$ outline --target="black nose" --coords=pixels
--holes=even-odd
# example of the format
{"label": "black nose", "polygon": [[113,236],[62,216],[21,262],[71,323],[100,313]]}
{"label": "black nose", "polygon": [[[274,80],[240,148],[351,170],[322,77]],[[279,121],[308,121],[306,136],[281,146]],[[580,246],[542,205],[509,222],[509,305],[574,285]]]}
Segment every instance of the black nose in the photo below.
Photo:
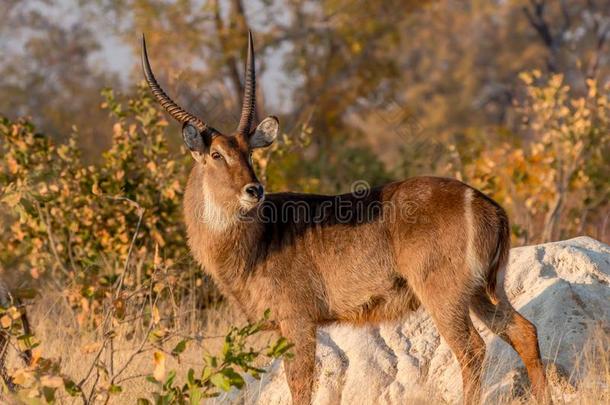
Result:
{"label": "black nose", "polygon": [[264,192],[263,186],[259,183],[250,183],[245,186],[243,190],[245,194],[246,195],[250,198],[254,199],[258,201],[262,199]]}

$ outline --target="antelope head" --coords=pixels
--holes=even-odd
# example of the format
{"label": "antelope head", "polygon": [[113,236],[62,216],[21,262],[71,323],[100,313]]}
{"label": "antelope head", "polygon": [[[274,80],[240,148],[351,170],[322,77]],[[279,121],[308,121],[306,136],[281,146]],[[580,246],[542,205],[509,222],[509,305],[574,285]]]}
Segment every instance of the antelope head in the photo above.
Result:
{"label": "antelope head", "polygon": [[267,117],[256,126],[253,125],[256,118],[256,102],[255,63],[252,36],[249,32],[247,55],[244,79],[244,92],[240,119],[236,132],[224,135],[175,103],[165,92],[158,83],[152,71],[148,58],[144,35],[142,39],[142,64],[145,78],[155,98],[166,111],[176,120],[182,124],[182,139],[196,161],[197,169],[201,171],[205,210],[226,217],[234,217],[235,213],[252,210],[264,200],[264,190],[253,169],[251,154],[253,149],[270,146],[277,137],[279,126],[279,120],[273,116]]}

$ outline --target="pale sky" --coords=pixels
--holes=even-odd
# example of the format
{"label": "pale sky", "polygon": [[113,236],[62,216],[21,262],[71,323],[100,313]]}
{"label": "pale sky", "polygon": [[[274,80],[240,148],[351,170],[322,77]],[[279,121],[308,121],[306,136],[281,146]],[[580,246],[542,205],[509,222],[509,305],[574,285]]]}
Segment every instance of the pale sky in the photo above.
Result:
{"label": "pale sky", "polygon": [[[124,86],[131,79],[130,75],[133,65],[139,61],[134,62],[134,57],[130,47],[125,44],[112,34],[112,29],[116,23],[111,16],[95,15],[95,25],[102,50],[93,54],[91,60],[92,66],[98,66],[102,69],[109,69],[118,73]],[[265,97],[267,108],[277,115],[291,110],[290,96],[294,87],[289,84],[294,81],[287,77],[281,68],[283,61],[283,56],[289,49],[289,45],[285,44],[277,50],[267,53],[265,61],[266,71],[259,78]],[[40,10],[53,21],[60,21],[68,26],[83,17],[74,5],[79,0],[56,0],[50,5],[40,1],[33,1],[29,3]],[[260,0],[244,1],[247,15],[255,33],[260,27],[261,21],[258,17],[264,8]],[[133,40],[139,42],[141,33],[134,33]]]}

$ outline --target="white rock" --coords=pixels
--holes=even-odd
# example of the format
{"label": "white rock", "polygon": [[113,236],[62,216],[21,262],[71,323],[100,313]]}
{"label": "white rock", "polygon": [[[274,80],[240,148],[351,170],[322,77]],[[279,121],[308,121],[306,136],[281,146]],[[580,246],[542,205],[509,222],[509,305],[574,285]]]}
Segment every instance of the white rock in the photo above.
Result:
{"label": "white rock", "polygon": [[[401,322],[358,328],[345,325],[333,325],[319,329],[314,404],[400,404],[416,402],[427,403],[443,400],[452,403],[461,402],[461,375],[457,361],[425,311],[419,309]],[[543,358],[568,372],[575,379],[587,370],[582,368],[574,369],[576,359],[587,338],[596,326],[610,332],[610,247],[586,236],[570,240],[512,249],[510,256],[510,263],[506,273],[506,290],[515,308],[537,326]],[[523,380],[524,368],[516,353],[506,344],[474,320],[487,344],[487,351],[483,393],[484,402],[494,403],[499,395],[506,395],[519,388],[519,381]],[[267,404],[290,404],[290,395],[281,363],[276,361],[261,381],[251,381],[245,395],[246,403]]]}

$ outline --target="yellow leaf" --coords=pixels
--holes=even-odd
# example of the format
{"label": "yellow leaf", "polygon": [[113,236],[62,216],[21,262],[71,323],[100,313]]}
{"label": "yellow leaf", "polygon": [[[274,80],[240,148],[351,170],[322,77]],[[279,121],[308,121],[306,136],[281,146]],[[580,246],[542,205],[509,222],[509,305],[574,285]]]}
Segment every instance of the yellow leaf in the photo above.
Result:
{"label": "yellow leaf", "polygon": [[40,275],[38,269],[34,267],[33,266],[30,270],[30,274],[33,279],[38,279]]}
{"label": "yellow leaf", "polygon": [[156,305],[154,305],[152,309],[152,315],[153,321],[155,324],[160,322],[160,314],[158,309]]}
{"label": "yellow leaf", "polygon": [[32,357],[31,366],[36,366],[41,358],[41,354],[40,348],[36,348],[32,349]]}
{"label": "yellow leaf", "polygon": [[13,306],[8,309],[7,314],[8,315],[13,319],[11,320],[16,320],[20,318],[21,316],[21,312],[15,307]]}
{"label": "yellow leaf", "polygon": [[92,187],[92,193],[95,195],[100,196],[102,193],[100,188],[97,182],[95,182]]}
{"label": "yellow leaf", "polygon": [[11,318],[7,315],[5,315],[0,318],[0,324],[3,328],[7,329],[11,327],[12,322]]}
{"label": "yellow leaf", "polygon": [[7,163],[8,167],[10,173],[13,174],[17,173],[19,166],[16,160],[11,156],[10,155],[7,159]]}
{"label": "yellow leaf", "polygon": [[157,243],[155,243],[155,247],[153,259],[153,263],[155,267],[157,267],[161,265],[161,259],[159,253],[159,244]]}
{"label": "yellow leaf", "polygon": [[31,375],[29,372],[24,369],[19,369],[21,370],[16,370],[12,375],[11,377],[14,384],[23,386],[24,384],[25,386],[26,381],[30,379]]}
{"label": "yellow leaf", "polygon": [[122,129],[122,127],[120,123],[115,123],[113,126],[113,132],[115,136],[117,136],[121,135]]}
{"label": "yellow leaf", "polygon": [[152,237],[155,241],[160,247],[164,247],[165,246],[165,242],[162,236],[158,230],[154,229],[152,229],[151,232],[150,231]]}
{"label": "yellow leaf", "polygon": [[159,294],[164,290],[165,286],[165,284],[161,282],[157,282],[159,283],[155,283],[154,288],[153,286],[153,291],[158,294]]}
{"label": "yellow leaf", "polygon": [[533,80],[532,76],[530,73],[526,72],[521,72],[519,75],[519,77],[524,83],[528,85],[532,84]]}
{"label": "yellow leaf", "polygon": [[165,374],[165,354],[162,352],[157,351],[153,353],[154,359],[153,357],[155,368],[154,366],[153,376],[156,380],[160,382],[164,380]]}

